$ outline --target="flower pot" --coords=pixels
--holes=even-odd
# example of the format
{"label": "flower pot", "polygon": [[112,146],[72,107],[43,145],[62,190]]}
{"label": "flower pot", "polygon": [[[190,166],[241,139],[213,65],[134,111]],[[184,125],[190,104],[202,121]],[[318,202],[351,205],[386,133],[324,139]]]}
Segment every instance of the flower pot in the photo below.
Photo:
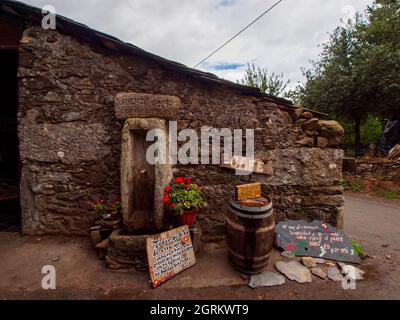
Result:
{"label": "flower pot", "polygon": [[184,225],[188,225],[190,226],[195,225],[197,216],[198,212],[199,214],[199,209],[195,209],[191,210],[185,211],[183,215],[178,215],[177,218],[178,223],[183,226]]}

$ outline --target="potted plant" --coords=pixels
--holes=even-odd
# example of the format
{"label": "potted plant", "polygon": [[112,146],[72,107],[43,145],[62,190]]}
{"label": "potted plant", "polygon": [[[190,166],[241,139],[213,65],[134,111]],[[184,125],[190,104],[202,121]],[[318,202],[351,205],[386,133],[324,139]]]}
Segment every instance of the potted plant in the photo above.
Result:
{"label": "potted plant", "polygon": [[177,222],[181,225],[193,225],[196,223],[196,219],[200,209],[205,208],[208,204],[203,200],[203,195],[198,185],[192,184],[190,178],[186,177],[187,178],[178,177],[171,183],[165,187],[163,200],[164,204],[168,206],[169,210],[176,216]]}
{"label": "potted plant", "polygon": [[93,205],[93,208],[95,212],[103,217],[106,213],[107,215],[107,205],[104,204],[104,200],[102,199],[97,199]]}
{"label": "potted plant", "polygon": [[112,202],[107,205],[103,199],[96,200],[93,206],[95,212],[101,216],[100,220],[98,221],[99,225],[105,228],[109,228],[118,229],[122,220],[121,213],[122,207],[120,198],[118,196],[114,196]]}

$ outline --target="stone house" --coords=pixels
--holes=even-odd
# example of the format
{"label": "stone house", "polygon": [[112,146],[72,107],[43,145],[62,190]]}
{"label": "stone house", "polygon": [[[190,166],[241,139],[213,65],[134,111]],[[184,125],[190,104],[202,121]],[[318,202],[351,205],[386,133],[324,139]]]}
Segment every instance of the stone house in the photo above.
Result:
{"label": "stone house", "polygon": [[[335,121],[322,120],[325,115],[296,108],[290,101],[260,93],[259,90],[220,79],[215,76],[162,58],[61,16],[57,16],[55,30],[41,28],[42,10],[14,1],[0,1],[0,54],[1,74],[1,95],[2,103],[0,112],[1,170],[0,175],[19,186],[20,218],[23,234],[45,234],[87,235],[96,216],[92,209],[93,200],[122,193],[125,223],[135,231],[151,223],[158,225],[163,222],[160,190],[172,176],[189,176],[202,187],[210,206],[201,213],[200,221],[205,242],[224,238],[224,218],[228,203],[235,185],[250,182],[261,182],[274,201],[276,219],[321,219],[335,225],[342,225],[344,198],[337,182],[341,180],[343,151],[339,149],[344,130]],[[197,131],[204,127],[242,129],[255,129],[255,158],[272,163],[273,173],[236,176],[234,170],[216,165],[181,165],[146,167],[143,161],[146,144],[144,140],[146,131],[152,128],[159,128],[168,133],[168,120],[178,120],[178,129],[191,128]],[[131,200],[135,192],[141,196],[137,202]],[[146,180],[139,176],[145,166]],[[141,211],[154,212],[146,216],[140,215]]]}

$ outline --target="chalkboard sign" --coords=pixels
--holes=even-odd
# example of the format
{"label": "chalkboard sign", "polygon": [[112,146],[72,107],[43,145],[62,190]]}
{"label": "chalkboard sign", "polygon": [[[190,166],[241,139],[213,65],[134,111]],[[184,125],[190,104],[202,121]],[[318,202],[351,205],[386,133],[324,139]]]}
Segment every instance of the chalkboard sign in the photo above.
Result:
{"label": "chalkboard sign", "polygon": [[147,238],[147,254],[148,258],[150,275],[153,288],[157,287],[177,274],[187,269],[195,264],[196,262],[189,229],[187,225],[152,237]]}
{"label": "chalkboard sign", "polygon": [[359,263],[360,259],[358,254],[354,249],[348,237],[341,231],[326,223],[319,221],[314,221],[310,223],[301,220],[299,221],[285,221],[278,223],[276,227],[277,241],[278,246],[284,250],[294,252],[296,256],[308,256],[352,263]]}

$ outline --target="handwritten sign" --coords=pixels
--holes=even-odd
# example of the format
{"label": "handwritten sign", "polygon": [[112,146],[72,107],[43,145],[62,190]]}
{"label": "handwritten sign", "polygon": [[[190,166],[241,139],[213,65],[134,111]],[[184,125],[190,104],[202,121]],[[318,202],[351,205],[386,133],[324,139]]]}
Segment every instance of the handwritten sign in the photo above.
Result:
{"label": "handwritten sign", "polygon": [[358,254],[354,249],[348,237],[341,231],[328,224],[321,221],[314,221],[310,223],[302,220],[298,221],[284,221],[279,223],[276,227],[277,239],[277,243],[279,247],[285,250],[294,252],[298,256],[308,256],[352,263],[359,263],[360,259]]}
{"label": "handwritten sign", "polygon": [[147,238],[147,252],[150,275],[153,287],[153,289],[157,287],[179,273],[193,266],[196,262],[189,229],[187,225],[152,237]]}

